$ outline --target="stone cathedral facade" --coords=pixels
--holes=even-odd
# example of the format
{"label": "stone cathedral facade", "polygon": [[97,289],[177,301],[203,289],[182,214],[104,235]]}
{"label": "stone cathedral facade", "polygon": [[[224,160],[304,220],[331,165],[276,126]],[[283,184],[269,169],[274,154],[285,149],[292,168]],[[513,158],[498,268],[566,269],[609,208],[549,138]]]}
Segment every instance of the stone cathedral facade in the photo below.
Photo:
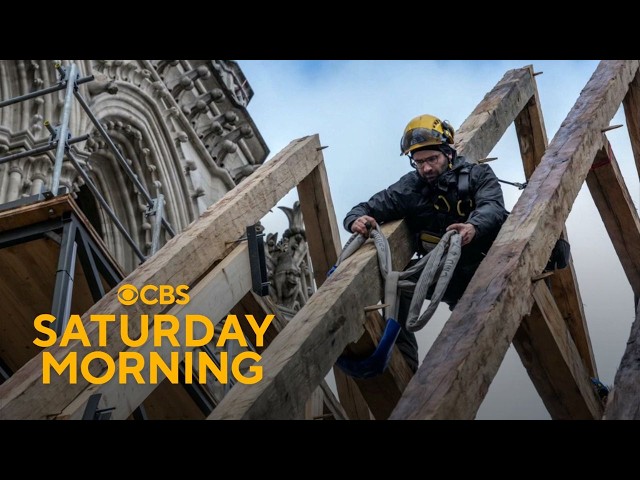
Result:
{"label": "stone cathedral facade", "polygon": [[[81,78],[93,76],[95,80],[79,85],[79,92],[105,129],[151,197],[163,194],[165,200],[164,215],[177,233],[182,231],[212,204],[250,175],[265,161],[269,150],[247,111],[253,91],[238,65],[232,61],[210,60],[58,60],[65,67],[75,62]],[[70,138],[89,134],[88,140],[72,145],[75,155],[134,240],[146,256],[151,246],[151,226],[146,216],[147,204],[123,172],[114,155],[81,106],[73,99],[69,128]],[[60,123],[66,91],[61,91],[23,101],[0,109],[0,157],[47,144],[51,135],[44,122],[54,126]],[[139,261],[92,195],[70,162],[64,162],[60,181],[73,195],[116,259],[127,273],[135,269]],[[54,150],[0,165],[0,203],[5,203],[50,189],[55,154]],[[13,98],[58,84],[58,74],[54,61],[24,60],[0,60],[0,101]]]}

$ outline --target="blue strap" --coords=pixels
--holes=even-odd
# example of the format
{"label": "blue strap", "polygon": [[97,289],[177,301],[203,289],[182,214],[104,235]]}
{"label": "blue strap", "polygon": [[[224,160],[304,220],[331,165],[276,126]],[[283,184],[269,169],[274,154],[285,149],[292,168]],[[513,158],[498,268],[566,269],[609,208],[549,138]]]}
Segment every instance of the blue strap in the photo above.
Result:
{"label": "blue strap", "polygon": [[333,265],[335,266],[332,266],[330,270],[327,273],[327,277],[328,279],[335,270],[336,270],[337,266],[338,265]]}
{"label": "blue strap", "polygon": [[358,378],[369,378],[382,374],[387,367],[391,357],[392,350],[401,328],[399,323],[395,320],[390,318],[387,321],[384,333],[375,351],[368,357],[364,359],[360,359],[348,358],[343,355],[339,357],[336,363],[344,372],[353,377]]}

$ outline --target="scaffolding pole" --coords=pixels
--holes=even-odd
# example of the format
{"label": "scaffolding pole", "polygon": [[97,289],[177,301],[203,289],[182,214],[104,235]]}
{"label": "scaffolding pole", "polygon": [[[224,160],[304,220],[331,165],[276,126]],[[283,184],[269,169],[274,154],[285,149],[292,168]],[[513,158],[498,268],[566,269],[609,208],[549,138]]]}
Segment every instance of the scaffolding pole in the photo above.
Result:
{"label": "scaffolding pole", "polygon": [[[0,164],[2,164],[14,160],[34,155],[38,155],[46,152],[52,150],[57,147],[58,141],[53,141],[48,144],[43,146],[34,148],[26,151],[17,153],[0,158]],[[82,142],[88,139],[90,137],[89,133],[81,136],[70,139],[67,143],[69,145]]]}
{"label": "scaffolding pole", "polygon": [[67,143],[69,131],[69,124],[72,102],[72,96],[77,87],[76,84],[77,68],[74,62],[66,69],[59,68],[64,72],[66,79],[66,91],[61,123],[58,128],[57,135],[58,142],[51,186],[51,194],[55,196],[58,191],[65,151],[67,148]]}
{"label": "scaffolding pole", "polygon": [[[20,96],[16,97],[0,102],[0,108],[18,103],[27,100],[31,99],[61,90],[67,87],[65,82],[60,82],[59,84],[54,86],[39,90]],[[79,79],[75,82],[77,86],[94,80],[94,76],[90,75]]]}

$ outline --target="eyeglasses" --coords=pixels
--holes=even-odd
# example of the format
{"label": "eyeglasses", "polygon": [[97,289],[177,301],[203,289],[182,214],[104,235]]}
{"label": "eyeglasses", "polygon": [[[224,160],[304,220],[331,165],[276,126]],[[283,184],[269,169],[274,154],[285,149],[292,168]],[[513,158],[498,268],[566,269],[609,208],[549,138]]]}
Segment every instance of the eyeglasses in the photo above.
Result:
{"label": "eyeglasses", "polygon": [[437,164],[441,157],[442,153],[438,153],[423,159],[415,159],[412,157],[410,157],[410,161],[413,168],[422,168],[425,163],[433,167]]}

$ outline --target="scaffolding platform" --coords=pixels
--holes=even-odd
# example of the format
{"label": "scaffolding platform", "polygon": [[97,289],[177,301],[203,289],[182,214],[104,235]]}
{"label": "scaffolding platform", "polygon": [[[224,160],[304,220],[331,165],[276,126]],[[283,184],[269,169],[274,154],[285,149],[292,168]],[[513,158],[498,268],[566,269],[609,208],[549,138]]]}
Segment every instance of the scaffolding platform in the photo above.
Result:
{"label": "scaffolding platform", "polygon": [[40,195],[22,199],[12,208],[0,211],[0,294],[3,301],[3,313],[0,317],[0,360],[6,373],[15,372],[42,350],[32,342],[39,334],[34,328],[33,320],[40,314],[50,313],[57,317],[70,314],[82,314],[94,304],[100,294],[107,292],[123,278],[124,274],[86,217],[70,195],[64,195],[45,200]]}

